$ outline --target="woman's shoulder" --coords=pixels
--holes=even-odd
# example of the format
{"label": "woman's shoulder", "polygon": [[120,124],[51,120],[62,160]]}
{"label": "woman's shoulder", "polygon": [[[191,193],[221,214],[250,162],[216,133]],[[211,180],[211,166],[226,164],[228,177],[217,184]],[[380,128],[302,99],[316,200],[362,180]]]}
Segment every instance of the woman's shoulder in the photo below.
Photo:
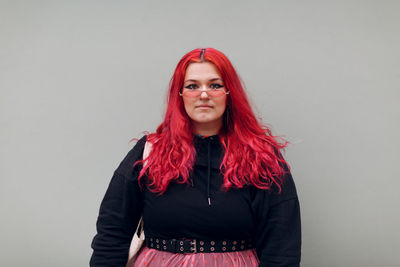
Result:
{"label": "woman's shoulder", "polygon": [[255,186],[251,186],[251,192],[253,196],[253,200],[261,201],[263,202],[267,201],[270,206],[278,204],[285,201],[298,198],[298,196],[295,181],[293,178],[292,173],[289,168],[285,163],[283,166],[284,171],[282,181],[279,186],[274,182],[272,182],[270,188],[266,189],[260,189]]}
{"label": "woman's shoulder", "polygon": [[115,171],[115,172],[125,176],[125,177],[129,177],[131,176],[134,169],[138,168],[140,164],[134,165],[135,162],[142,159],[143,152],[145,144],[147,139],[147,135],[143,135],[139,140],[138,138],[136,144],[132,147],[123,159]]}

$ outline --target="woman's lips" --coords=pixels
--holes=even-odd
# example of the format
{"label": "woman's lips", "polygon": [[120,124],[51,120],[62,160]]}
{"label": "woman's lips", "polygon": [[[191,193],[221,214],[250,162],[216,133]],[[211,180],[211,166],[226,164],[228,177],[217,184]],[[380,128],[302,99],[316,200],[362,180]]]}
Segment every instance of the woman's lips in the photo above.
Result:
{"label": "woman's lips", "polygon": [[197,106],[197,108],[204,109],[212,108],[210,107],[212,106],[204,105],[199,105],[201,106]]}

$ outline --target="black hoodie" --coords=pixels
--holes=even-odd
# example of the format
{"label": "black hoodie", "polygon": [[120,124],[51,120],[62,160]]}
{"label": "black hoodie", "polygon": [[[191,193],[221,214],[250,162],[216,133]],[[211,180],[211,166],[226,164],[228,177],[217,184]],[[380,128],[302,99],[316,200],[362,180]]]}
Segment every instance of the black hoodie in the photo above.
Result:
{"label": "black hoodie", "polygon": [[227,193],[221,189],[222,177],[219,168],[223,155],[223,148],[217,135],[206,137],[194,136],[194,144],[197,153],[192,175],[192,183],[188,185],[171,182],[166,192],[160,196],[149,191],[146,187],[142,192],[136,179],[143,165],[132,168],[133,163],[142,158],[146,136],[142,137],[126,156],[115,171],[100,207],[100,211],[97,221],[97,233],[92,242],[93,253],[90,262],[90,266],[103,267],[122,267],[126,265],[129,251],[129,247],[139,219],[143,214],[145,238],[158,237],[165,239],[180,238],[194,238],[203,240],[224,239],[238,240],[252,238],[260,261],[260,266],[277,267],[291,267],[300,266],[301,250],[301,228],[299,203],[294,182],[291,175],[285,165],[286,172],[281,194],[275,186],[270,190],[262,190],[252,186],[239,189],[230,189]]}

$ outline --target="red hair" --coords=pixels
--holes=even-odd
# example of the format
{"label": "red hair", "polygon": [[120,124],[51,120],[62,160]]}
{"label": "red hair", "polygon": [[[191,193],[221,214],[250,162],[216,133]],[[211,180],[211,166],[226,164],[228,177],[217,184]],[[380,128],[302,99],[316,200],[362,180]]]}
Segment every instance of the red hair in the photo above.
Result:
{"label": "red hair", "polygon": [[270,129],[257,120],[252,110],[239,77],[228,58],[221,52],[212,48],[206,48],[202,54],[202,49],[198,48],[184,55],[177,65],[174,73],[169,84],[168,103],[164,119],[155,132],[147,135],[147,141],[152,142],[152,148],[147,159],[137,161],[135,165],[140,163],[144,164],[139,176],[139,181],[145,174],[148,178],[147,185],[152,192],[161,194],[165,192],[170,182],[186,183],[190,182],[190,175],[195,161],[196,151],[193,144],[192,124],[184,108],[183,100],[179,93],[183,86],[186,69],[190,63],[207,62],[213,63],[219,71],[226,87],[229,92],[227,100],[227,106],[224,113],[223,126],[219,134],[220,139],[225,151],[220,168],[224,180],[223,185],[225,191],[232,187],[241,188],[247,185],[253,185],[261,189],[270,189],[273,184],[277,185],[280,192],[286,166],[290,168],[278,150],[285,148],[289,142],[287,140],[282,144],[277,141],[278,136],[273,136]]}

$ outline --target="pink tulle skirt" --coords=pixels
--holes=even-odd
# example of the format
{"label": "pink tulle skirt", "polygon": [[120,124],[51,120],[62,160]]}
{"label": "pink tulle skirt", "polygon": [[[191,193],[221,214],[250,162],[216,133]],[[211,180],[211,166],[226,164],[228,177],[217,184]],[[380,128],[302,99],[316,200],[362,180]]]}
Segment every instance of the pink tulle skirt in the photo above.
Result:
{"label": "pink tulle skirt", "polygon": [[174,253],[156,250],[146,247],[144,247],[139,254],[133,267],[218,267],[257,267],[259,263],[255,250],[253,249],[241,251],[218,253],[198,253],[192,254]]}

